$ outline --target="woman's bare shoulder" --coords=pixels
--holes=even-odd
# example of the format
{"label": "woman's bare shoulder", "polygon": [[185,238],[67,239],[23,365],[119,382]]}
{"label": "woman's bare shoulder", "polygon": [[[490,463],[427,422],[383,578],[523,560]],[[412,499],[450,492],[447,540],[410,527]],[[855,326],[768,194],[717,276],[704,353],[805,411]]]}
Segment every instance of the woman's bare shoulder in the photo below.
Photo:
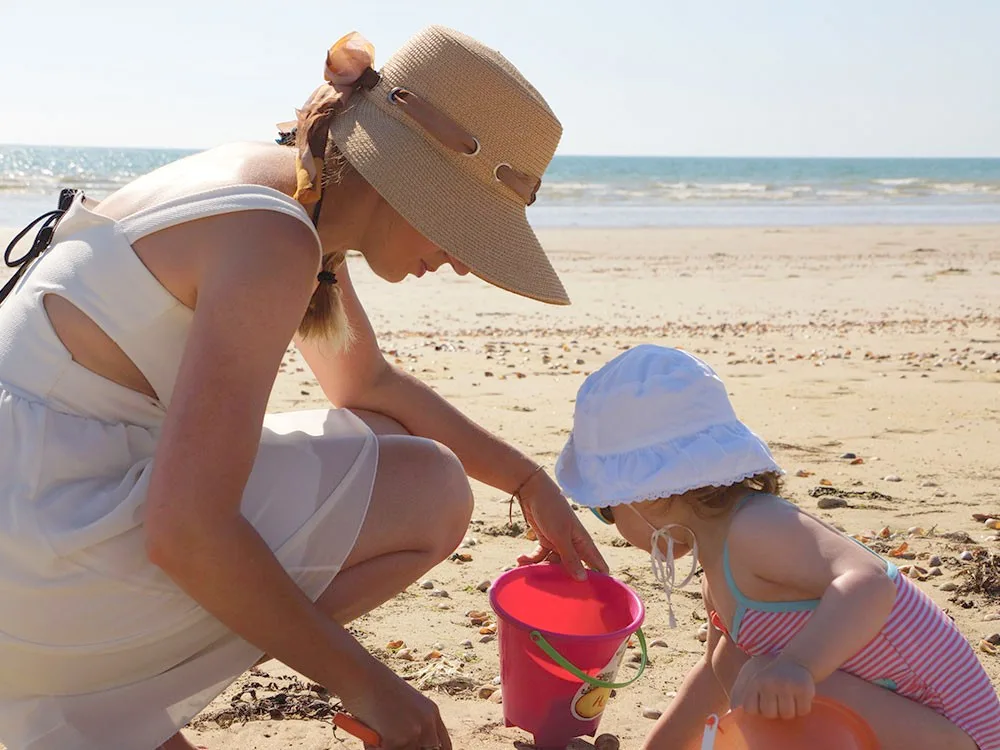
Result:
{"label": "woman's bare shoulder", "polygon": [[95,210],[102,215],[118,220],[161,203],[212,189],[235,185],[257,185],[285,192],[294,189],[294,153],[291,149],[273,144],[243,142],[222,145],[180,158],[133,180],[100,202]]}

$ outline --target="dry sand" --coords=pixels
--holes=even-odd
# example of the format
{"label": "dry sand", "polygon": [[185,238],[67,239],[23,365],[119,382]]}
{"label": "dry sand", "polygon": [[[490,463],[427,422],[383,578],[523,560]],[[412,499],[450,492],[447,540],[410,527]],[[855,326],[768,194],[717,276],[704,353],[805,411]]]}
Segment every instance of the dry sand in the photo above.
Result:
{"label": "dry sand", "polygon": [[[884,551],[906,540],[917,564],[927,569],[929,555],[943,557],[942,575],[918,584],[953,616],[974,646],[1000,628],[985,616],[1000,614],[1000,584],[993,594],[948,592],[1000,551],[1000,540],[971,514],[1000,515],[1000,429],[1000,226],[769,229],[550,231],[542,239],[576,304],[553,309],[499,292],[479,281],[446,273],[394,286],[380,282],[355,258],[351,270],[390,360],[411,371],[473,417],[551,467],[569,431],[575,392],[585,375],[630,345],[647,342],[683,347],[704,357],[726,380],[739,416],[768,441],[789,473],[786,496],[854,534],[872,536],[887,526],[893,538],[880,542]],[[501,706],[475,694],[498,675],[497,643],[483,643],[464,612],[489,608],[476,584],[493,578],[532,544],[500,533],[508,515],[505,496],[477,485],[470,563],[445,562],[429,574],[432,591],[415,586],[352,627],[362,642],[401,673],[422,681],[440,704],[457,749],[508,750],[529,737],[503,725]],[[601,730],[618,735],[623,748],[636,748],[651,725],[641,708],[665,706],[703,647],[694,636],[705,616],[696,585],[678,600],[679,629],[669,631],[662,597],[653,584],[646,557],[636,549],[612,546],[613,532],[580,511],[618,576],[633,585],[648,602],[646,633],[669,644],[651,650],[652,665],[637,686],[619,692],[605,713]],[[338,740],[324,719],[239,720],[222,729],[233,717],[232,694],[258,682],[257,700],[243,692],[243,713],[263,707],[282,715],[266,688],[270,682],[295,695],[291,672],[272,661],[259,675],[247,675],[208,709],[189,737],[212,750],[361,747],[355,739]],[[301,359],[291,352],[270,401],[271,411],[321,407],[322,395]],[[384,649],[399,638],[420,655],[440,644],[444,659],[431,662],[399,660]],[[816,487],[861,493],[848,497],[848,507],[817,510]],[[979,653],[995,685],[1000,687],[1000,656]],[[840,457],[849,451],[864,459],[859,465]],[[978,556],[972,563],[957,560],[964,550]],[[324,712],[308,694],[309,712]],[[918,525],[925,535],[906,535]]]}

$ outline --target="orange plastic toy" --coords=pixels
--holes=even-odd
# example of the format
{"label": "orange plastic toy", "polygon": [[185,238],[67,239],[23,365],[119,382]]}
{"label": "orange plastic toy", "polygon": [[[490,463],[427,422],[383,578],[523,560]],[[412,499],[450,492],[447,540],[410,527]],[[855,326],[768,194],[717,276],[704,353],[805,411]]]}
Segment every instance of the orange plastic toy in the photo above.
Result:
{"label": "orange plastic toy", "polygon": [[770,719],[746,714],[740,709],[730,712],[715,722],[715,716],[708,719],[701,750],[826,750],[879,750],[877,739],[868,724],[853,711],[839,703],[823,698],[817,698],[809,715],[791,720]]}

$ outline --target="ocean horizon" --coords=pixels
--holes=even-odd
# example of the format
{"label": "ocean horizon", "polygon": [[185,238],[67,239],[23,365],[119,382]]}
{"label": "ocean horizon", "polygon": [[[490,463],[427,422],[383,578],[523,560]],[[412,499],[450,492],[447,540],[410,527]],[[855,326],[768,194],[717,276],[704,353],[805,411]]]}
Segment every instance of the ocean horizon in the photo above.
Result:
{"label": "ocean horizon", "polygon": [[[529,220],[535,227],[678,227],[1000,223],[1000,158],[728,157],[556,156],[545,175],[536,204],[528,209]],[[17,228],[53,207],[60,187],[76,187],[99,200],[134,178],[199,150],[0,145],[0,227]]]}

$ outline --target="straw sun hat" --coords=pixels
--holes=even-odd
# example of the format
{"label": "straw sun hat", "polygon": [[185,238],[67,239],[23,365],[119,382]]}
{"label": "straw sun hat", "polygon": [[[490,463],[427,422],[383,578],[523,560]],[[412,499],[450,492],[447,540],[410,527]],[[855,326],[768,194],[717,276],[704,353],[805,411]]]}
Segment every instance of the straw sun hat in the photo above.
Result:
{"label": "straw sun hat", "polygon": [[[562,127],[542,97],[505,57],[464,34],[434,25],[415,35],[379,69],[375,85],[357,89],[344,110],[331,120],[329,135],[352,166],[416,229],[486,282],[521,295],[552,304],[568,304],[570,299],[527,220],[526,213],[560,139]],[[470,148],[458,150],[442,142],[441,132],[461,134]]]}
{"label": "straw sun hat", "polygon": [[621,354],[586,379],[577,396],[572,433],[557,462],[556,476],[565,493],[582,505],[593,508],[675,496],[699,488],[728,486],[763,472],[783,473],[764,441],[737,418],[722,380],[708,364],[683,350],[643,344]]}

